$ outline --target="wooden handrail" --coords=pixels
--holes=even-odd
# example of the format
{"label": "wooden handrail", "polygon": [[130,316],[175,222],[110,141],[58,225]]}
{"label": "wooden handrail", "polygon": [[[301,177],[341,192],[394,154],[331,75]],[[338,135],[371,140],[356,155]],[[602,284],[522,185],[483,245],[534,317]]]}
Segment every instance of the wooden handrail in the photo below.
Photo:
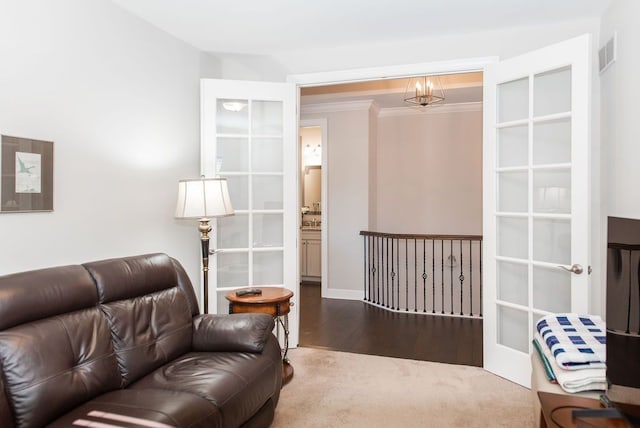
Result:
{"label": "wooden handrail", "polygon": [[360,231],[360,236],[368,236],[388,238],[397,239],[414,239],[437,240],[463,240],[482,241],[483,237],[482,235],[447,235],[425,234],[404,234],[390,233],[367,231]]}

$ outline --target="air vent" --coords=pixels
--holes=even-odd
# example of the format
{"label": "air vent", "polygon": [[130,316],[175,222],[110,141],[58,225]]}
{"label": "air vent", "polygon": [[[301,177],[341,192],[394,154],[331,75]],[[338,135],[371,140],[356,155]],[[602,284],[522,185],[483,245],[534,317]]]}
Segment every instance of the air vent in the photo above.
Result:
{"label": "air vent", "polygon": [[605,45],[599,49],[598,53],[599,59],[599,71],[601,75],[606,70],[615,62],[616,56],[616,34],[614,33],[613,37],[607,41]]}

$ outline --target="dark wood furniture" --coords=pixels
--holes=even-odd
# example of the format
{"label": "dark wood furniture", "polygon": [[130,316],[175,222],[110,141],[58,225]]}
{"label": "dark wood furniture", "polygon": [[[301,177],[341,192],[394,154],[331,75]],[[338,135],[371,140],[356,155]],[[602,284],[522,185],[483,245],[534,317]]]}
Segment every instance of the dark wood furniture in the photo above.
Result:
{"label": "dark wood furniture", "polygon": [[540,421],[540,428],[545,428],[594,427],[599,428],[630,427],[624,419],[615,417],[607,418],[583,416],[575,418],[573,414],[574,410],[594,409],[607,410],[616,410],[614,409],[605,409],[601,404],[599,400],[588,398],[578,397],[567,394],[557,394],[546,392],[538,392],[538,396],[540,401],[542,414]]}
{"label": "dark wood furniture", "polygon": [[[289,334],[288,321],[288,315],[294,303],[290,301],[294,294],[291,290],[281,287],[247,287],[228,292],[225,297],[229,302],[229,313],[263,313],[271,315],[276,321],[278,325],[282,327],[284,335],[283,364],[283,385],[289,382],[293,376],[294,370],[287,357],[288,349],[288,338]],[[263,293],[239,296],[235,293],[242,290],[248,290],[259,289]]]}

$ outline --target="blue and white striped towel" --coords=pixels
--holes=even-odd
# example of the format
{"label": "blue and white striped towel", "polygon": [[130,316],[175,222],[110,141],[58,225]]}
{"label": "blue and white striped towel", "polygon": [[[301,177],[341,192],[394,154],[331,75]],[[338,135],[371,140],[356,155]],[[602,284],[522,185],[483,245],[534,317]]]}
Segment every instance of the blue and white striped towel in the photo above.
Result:
{"label": "blue and white striped towel", "polygon": [[569,370],[584,368],[591,368],[606,364],[606,334],[605,323],[599,316],[591,315],[568,314],[556,314],[545,316],[539,320],[536,326],[537,330],[556,360],[559,366]]}

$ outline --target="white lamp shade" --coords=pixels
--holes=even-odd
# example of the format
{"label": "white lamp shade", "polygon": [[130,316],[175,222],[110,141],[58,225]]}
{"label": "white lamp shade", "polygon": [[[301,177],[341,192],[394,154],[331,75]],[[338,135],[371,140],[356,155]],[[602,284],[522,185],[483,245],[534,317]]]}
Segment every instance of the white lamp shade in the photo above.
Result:
{"label": "white lamp shade", "polygon": [[179,180],[178,196],[175,217],[188,219],[193,218],[202,218],[221,217],[233,215],[234,212],[229,195],[226,178],[199,178],[199,179]]}

